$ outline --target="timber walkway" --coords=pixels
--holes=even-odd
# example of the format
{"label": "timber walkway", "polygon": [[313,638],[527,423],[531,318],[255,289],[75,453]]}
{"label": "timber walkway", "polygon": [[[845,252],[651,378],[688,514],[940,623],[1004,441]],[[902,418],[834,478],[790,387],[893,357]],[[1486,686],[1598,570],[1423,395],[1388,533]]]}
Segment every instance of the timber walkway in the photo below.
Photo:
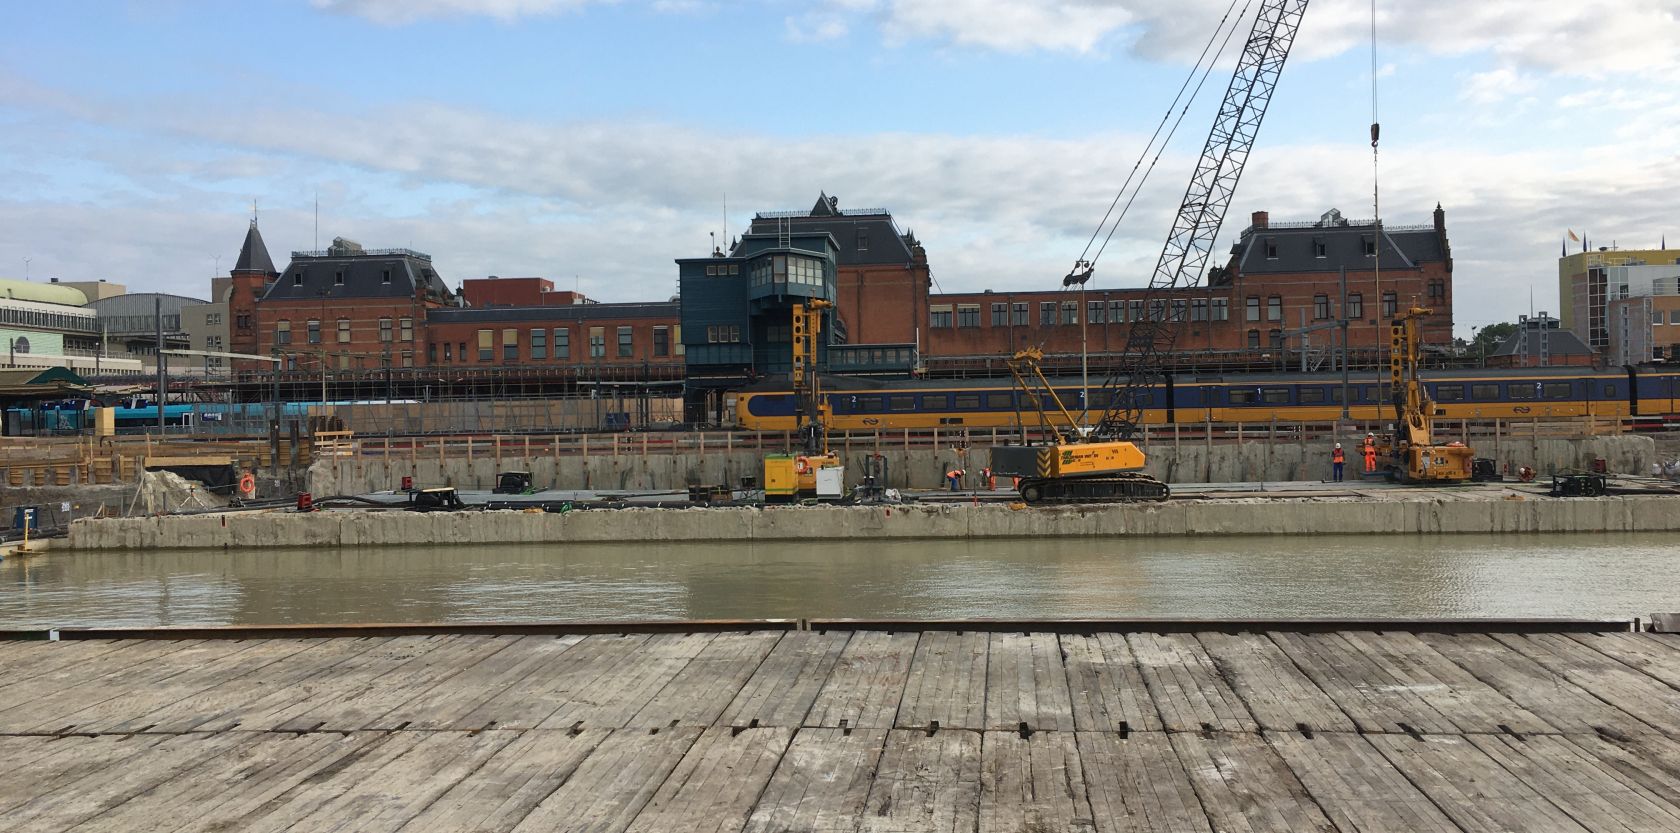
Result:
{"label": "timber walkway", "polygon": [[1680,830],[1680,635],[1560,628],[1314,630],[1206,625],[1220,630],[983,630],[789,629],[785,622],[729,629],[574,633],[535,628],[315,638],[310,631],[184,633],[173,639],[86,639],[0,643],[0,825],[10,831],[550,831],[1287,831]]}

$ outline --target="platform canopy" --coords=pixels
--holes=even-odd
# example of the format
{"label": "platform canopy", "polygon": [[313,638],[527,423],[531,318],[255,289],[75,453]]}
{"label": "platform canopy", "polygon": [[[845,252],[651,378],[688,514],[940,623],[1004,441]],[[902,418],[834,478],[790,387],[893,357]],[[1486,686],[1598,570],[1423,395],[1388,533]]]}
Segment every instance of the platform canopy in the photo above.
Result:
{"label": "platform canopy", "polygon": [[66,368],[55,367],[42,369],[36,368],[0,370],[0,399],[7,402],[85,397],[92,391],[91,385],[85,378]]}

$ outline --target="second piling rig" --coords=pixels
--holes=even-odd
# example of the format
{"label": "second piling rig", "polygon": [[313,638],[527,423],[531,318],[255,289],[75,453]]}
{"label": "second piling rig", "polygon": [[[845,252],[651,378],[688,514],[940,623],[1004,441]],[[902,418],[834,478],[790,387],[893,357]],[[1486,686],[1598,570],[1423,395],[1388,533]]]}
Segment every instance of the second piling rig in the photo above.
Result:
{"label": "second piling rig", "polygon": [[[1028,504],[1114,502],[1167,499],[1168,485],[1142,472],[1146,458],[1133,441],[1153,390],[1163,382],[1162,355],[1170,353],[1183,322],[1184,306],[1171,303],[1170,291],[1198,284],[1207,268],[1216,238],[1307,7],[1308,0],[1263,0],[1158,262],[1142,297],[1143,320],[1129,322],[1123,355],[1103,383],[1078,407],[1082,415],[1101,414],[1093,421],[1078,421],[1055,393],[1038,366],[1043,354],[1038,348],[1017,352],[1009,363],[1019,395],[1027,398],[1016,409],[1037,412],[1042,442],[1032,445],[1022,424],[1022,443],[992,449],[992,472],[1020,478],[1021,499]],[[1083,287],[1093,275],[1095,259],[1078,261],[1063,281],[1063,287]]]}
{"label": "second piling rig", "polygon": [[1430,484],[1461,483],[1472,479],[1474,450],[1460,443],[1437,444],[1432,433],[1432,419],[1435,414],[1435,405],[1419,378],[1420,350],[1419,321],[1431,314],[1433,310],[1414,306],[1394,319],[1391,325],[1390,379],[1392,387],[1397,424],[1391,444],[1392,457],[1391,476],[1409,483]]}

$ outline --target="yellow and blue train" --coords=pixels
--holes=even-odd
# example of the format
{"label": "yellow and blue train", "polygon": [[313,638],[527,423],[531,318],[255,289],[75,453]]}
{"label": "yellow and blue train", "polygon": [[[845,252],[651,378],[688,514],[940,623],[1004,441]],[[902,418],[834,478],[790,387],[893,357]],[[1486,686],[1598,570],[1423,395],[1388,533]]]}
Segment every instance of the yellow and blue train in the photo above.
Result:
{"label": "yellow and blue train", "polygon": [[[1424,382],[1444,417],[1469,419],[1595,417],[1635,418],[1657,424],[1680,419],[1680,370],[1640,367],[1570,368],[1445,370],[1424,373]],[[1015,427],[1020,419],[1036,425],[1036,410],[1007,379],[933,380],[875,380],[825,376],[824,394],[832,409],[831,429],[848,430]],[[1344,385],[1341,374],[1262,374],[1169,376],[1146,393],[1146,424],[1250,423],[1331,421],[1341,416]],[[796,401],[786,383],[770,381],[738,393],[735,412],[739,427],[752,430],[794,430]],[[1350,374],[1346,395],[1352,419],[1374,421],[1393,419],[1393,406],[1379,399],[1379,375],[1368,372]],[[1064,404],[1075,414],[1084,409],[1079,379],[1056,378],[1051,383]],[[1109,404],[1093,379],[1089,408],[1100,411]]]}

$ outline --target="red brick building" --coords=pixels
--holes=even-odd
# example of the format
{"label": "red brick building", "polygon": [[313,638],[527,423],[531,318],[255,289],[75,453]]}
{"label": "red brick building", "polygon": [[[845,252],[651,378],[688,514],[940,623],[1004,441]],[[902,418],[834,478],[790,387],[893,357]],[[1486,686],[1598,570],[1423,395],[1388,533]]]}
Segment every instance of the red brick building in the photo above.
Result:
{"label": "red brick building", "polygon": [[425,362],[428,367],[469,366],[597,367],[652,364],[673,365],[682,362],[683,350],[676,302],[609,304],[593,303],[558,306],[520,306],[438,309],[429,313]]}
{"label": "red brick building", "polygon": [[469,307],[482,308],[494,306],[559,306],[596,303],[580,293],[568,290],[556,291],[551,280],[537,277],[503,278],[496,276],[484,278],[468,279],[462,282],[461,294]]}
{"label": "red brick building", "polygon": [[1215,270],[1203,285],[1160,297],[1155,310],[1145,309],[1144,290],[1123,288],[938,294],[930,297],[922,350],[927,361],[997,358],[1027,346],[1039,346],[1051,355],[1080,353],[1082,326],[1092,355],[1122,351],[1129,323],[1149,317],[1171,317],[1184,323],[1174,349],[1183,357],[1279,358],[1281,354],[1298,356],[1303,343],[1302,329],[1326,325],[1305,335],[1309,349],[1321,349],[1340,336],[1329,324],[1340,318],[1342,271],[1346,269],[1348,344],[1357,361],[1371,362],[1389,344],[1388,321],[1396,310],[1415,303],[1435,310],[1423,327],[1427,343],[1444,346],[1452,342],[1452,263],[1443,210],[1437,205],[1432,226],[1383,226],[1380,236],[1372,223],[1351,223],[1333,211],[1310,223],[1271,223],[1266,212],[1255,212],[1223,268]]}

